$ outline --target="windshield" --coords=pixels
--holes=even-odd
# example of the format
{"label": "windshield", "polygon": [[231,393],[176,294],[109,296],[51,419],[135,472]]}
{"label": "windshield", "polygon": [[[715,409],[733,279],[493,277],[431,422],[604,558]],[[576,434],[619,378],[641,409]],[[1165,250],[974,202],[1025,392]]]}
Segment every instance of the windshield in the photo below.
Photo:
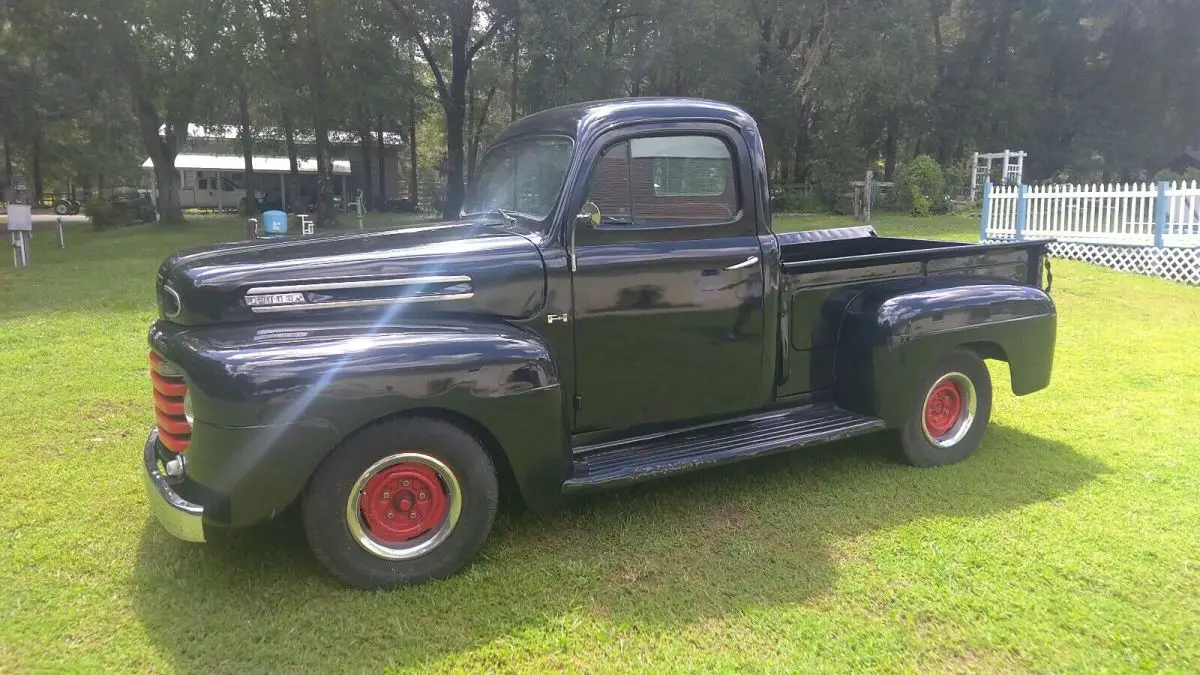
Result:
{"label": "windshield", "polygon": [[560,191],[571,158],[572,140],[561,137],[535,137],[505,143],[491,148],[486,154],[471,184],[462,210],[465,215],[481,214],[501,209],[536,220],[544,220],[549,214]]}

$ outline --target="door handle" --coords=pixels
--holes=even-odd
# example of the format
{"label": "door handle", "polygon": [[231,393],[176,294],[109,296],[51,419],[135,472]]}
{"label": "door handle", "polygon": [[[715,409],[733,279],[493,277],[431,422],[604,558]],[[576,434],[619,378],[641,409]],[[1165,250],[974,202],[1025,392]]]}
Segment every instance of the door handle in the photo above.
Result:
{"label": "door handle", "polygon": [[727,271],[733,271],[743,269],[755,265],[759,260],[758,256],[751,256],[744,261],[724,268]]}

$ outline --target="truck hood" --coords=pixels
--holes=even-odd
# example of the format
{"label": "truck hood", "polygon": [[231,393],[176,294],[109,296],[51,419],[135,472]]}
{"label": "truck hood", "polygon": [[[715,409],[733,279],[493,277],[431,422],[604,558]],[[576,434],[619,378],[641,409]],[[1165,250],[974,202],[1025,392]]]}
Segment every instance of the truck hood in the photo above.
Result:
{"label": "truck hood", "polygon": [[166,259],[159,269],[156,288],[161,318],[184,325],[321,316],[329,314],[365,313],[426,316],[439,313],[486,314],[512,319],[530,317],[542,304],[545,293],[545,269],[539,250],[527,237],[500,227],[500,223],[468,221],[383,230],[231,243],[184,250]]}

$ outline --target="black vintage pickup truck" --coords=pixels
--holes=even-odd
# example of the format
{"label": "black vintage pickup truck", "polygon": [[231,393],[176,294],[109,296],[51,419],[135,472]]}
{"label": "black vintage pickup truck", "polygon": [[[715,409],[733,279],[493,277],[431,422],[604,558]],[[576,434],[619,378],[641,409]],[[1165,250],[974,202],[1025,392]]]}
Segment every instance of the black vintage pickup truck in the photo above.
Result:
{"label": "black vintage pickup truck", "polygon": [[983,359],[1008,361],[1014,394],[1028,394],[1048,386],[1056,331],[1056,309],[1043,289],[1044,242],[977,245],[880,237],[868,227],[773,234],[762,144],[752,117],[731,105],[691,99],[634,99],[579,104],[541,112],[514,123],[486,150],[459,222],[221,245],[178,253],[164,261],[156,278],[160,317],[148,335],[157,424],[144,445],[145,482],[152,510],[171,535],[200,543],[216,528],[259,524],[296,503],[314,554],[335,577],[352,586],[381,588],[451,575],[473,559],[489,533],[501,490],[510,490],[532,508],[548,508],[569,495],[874,432],[914,466],[933,466],[962,460],[977,447],[989,421],[993,387]]}

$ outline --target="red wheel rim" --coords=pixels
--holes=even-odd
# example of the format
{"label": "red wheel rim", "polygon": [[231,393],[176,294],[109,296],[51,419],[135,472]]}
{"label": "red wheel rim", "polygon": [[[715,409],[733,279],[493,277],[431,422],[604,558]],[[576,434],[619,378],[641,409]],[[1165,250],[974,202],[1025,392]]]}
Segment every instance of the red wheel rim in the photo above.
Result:
{"label": "red wheel rim", "polygon": [[449,495],[433,468],[414,462],[403,462],[382,469],[368,480],[359,498],[359,509],[372,536],[385,544],[398,544],[407,542],[441,526],[449,510]]}
{"label": "red wheel rim", "polygon": [[929,434],[936,438],[947,437],[961,417],[963,406],[963,400],[962,393],[955,382],[947,380],[940,383],[931,390],[925,402],[923,411],[925,426]]}

